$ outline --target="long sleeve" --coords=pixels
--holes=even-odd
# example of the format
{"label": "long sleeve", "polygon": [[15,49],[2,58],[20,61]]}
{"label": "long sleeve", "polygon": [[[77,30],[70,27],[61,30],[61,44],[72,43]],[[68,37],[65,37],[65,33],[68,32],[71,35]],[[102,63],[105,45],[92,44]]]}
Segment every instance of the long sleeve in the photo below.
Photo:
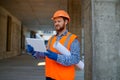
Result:
{"label": "long sleeve", "polygon": [[69,66],[75,64],[77,64],[80,60],[80,44],[78,40],[79,39],[75,39],[72,44],[71,43],[70,50],[71,56],[68,56],[60,54],[58,55],[57,62],[65,66]]}

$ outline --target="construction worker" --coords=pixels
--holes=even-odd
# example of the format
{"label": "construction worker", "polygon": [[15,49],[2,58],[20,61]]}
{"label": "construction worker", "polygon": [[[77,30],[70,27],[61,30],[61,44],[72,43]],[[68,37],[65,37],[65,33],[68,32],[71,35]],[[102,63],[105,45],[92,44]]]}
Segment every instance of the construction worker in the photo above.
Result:
{"label": "construction worker", "polygon": [[[46,80],[74,80],[75,78],[75,64],[77,64],[80,60],[80,43],[76,35],[69,32],[68,32],[67,28],[67,24],[70,22],[70,18],[67,12],[63,10],[59,10],[55,12],[52,18],[53,22],[54,22],[54,26],[57,33],[48,40],[47,48],[47,52],[38,52],[34,51],[34,48],[32,46],[28,45],[27,46],[27,51],[32,54],[32,55],[38,59],[42,57],[43,58],[45,57],[46,64],[45,68],[45,72]],[[67,55],[62,54],[57,50],[54,48],[55,41],[56,42],[58,41],[69,50],[71,55],[69,56],[65,56]]]}

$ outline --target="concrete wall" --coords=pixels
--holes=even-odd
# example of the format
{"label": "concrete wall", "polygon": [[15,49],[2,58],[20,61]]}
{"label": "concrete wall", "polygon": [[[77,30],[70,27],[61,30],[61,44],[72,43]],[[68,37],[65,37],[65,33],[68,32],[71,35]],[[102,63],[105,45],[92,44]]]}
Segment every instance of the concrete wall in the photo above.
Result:
{"label": "concrete wall", "polygon": [[93,0],[92,11],[93,15],[92,19],[93,17],[92,33],[93,31],[92,36],[93,54],[93,64],[92,66],[93,70],[92,74],[93,78],[92,80],[120,80],[120,61],[119,63],[120,59],[120,0]]}
{"label": "concrete wall", "polygon": [[[14,56],[19,55],[21,51],[21,22],[13,16],[7,11],[1,7],[0,8],[0,59],[6,58]],[[11,31],[8,31],[8,26],[7,28],[8,24],[7,26],[8,22],[8,15],[10,19],[10,25],[9,23],[10,27],[9,30]],[[7,50],[8,44],[7,44],[9,41],[9,50]],[[9,35],[9,39],[7,39],[8,37],[7,36]]]}

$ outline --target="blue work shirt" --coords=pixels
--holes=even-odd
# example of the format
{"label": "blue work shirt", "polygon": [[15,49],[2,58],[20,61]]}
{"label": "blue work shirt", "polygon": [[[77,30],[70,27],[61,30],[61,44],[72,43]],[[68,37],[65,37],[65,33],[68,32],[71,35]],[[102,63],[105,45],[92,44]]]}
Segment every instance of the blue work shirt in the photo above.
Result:
{"label": "blue work shirt", "polygon": [[[75,64],[77,64],[80,60],[80,41],[79,43],[78,39],[75,39],[72,43],[70,47],[70,50],[71,56],[64,55],[62,54],[58,54],[57,62],[65,66],[69,66]],[[68,31],[66,30],[64,33],[59,36],[57,36],[57,40],[59,41],[63,36],[67,34]]]}

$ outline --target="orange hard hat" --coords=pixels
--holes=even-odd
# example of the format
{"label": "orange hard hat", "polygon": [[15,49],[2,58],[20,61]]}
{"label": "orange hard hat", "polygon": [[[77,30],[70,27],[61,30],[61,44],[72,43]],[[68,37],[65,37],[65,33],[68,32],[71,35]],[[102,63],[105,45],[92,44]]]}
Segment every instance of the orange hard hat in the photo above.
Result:
{"label": "orange hard hat", "polygon": [[70,18],[67,12],[63,10],[59,10],[55,12],[52,18],[52,20],[53,20],[58,17],[64,17],[68,19],[68,22],[70,22]]}

